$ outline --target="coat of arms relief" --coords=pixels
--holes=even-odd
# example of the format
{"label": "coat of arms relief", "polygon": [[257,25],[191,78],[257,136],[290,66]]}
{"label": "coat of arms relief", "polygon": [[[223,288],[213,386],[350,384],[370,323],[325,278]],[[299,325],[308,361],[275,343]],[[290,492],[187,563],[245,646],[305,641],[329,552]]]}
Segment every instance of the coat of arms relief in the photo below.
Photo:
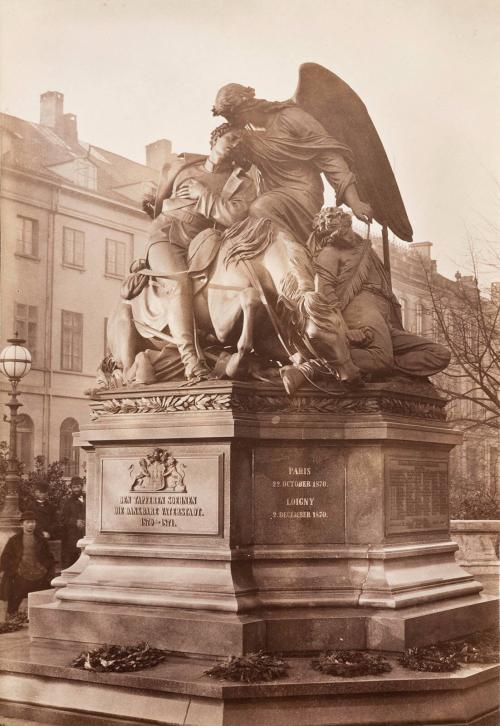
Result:
{"label": "coat of arms relief", "polygon": [[184,481],[186,466],[182,464],[167,450],[156,448],[153,452],[139,459],[138,464],[132,464],[129,468],[129,473],[132,480],[130,492],[161,492],[183,493],[187,491]]}

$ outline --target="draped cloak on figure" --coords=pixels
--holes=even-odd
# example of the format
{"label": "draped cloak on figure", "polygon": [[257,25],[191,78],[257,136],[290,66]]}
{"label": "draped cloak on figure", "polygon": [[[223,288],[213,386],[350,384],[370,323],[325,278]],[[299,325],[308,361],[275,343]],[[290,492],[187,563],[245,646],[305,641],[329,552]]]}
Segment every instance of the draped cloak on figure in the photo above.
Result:
{"label": "draped cloak on figure", "polygon": [[246,154],[258,169],[261,175],[262,192],[250,207],[249,216],[255,219],[270,219],[293,234],[298,241],[305,243],[311,231],[313,217],[321,209],[324,199],[321,171],[336,191],[337,206],[342,204],[346,188],[357,180],[350,169],[352,154],[349,148],[335,140],[316,119],[293,102],[275,104],[262,101],[269,120],[264,130],[245,130],[242,142]]}
{"label": "draped cloak on figure", "polygon": [[393,231],[401,240],[412,241],[412,230],[397,183],[382,142],[363,102],[348,84],[335,74],[315,62],[300,65],[298,84],[293,99],[282,102],[272,102],[255,98],[254,88],[233,83],[227,84],[217,91],[213,114],[223,116],[231,123],[238,125],[263,116],[265,129],[253,129],[246,132],[247,155],[263,174],[265,195],[272,191],[272,195],[258,200],[254,217],[263,219],[266,211],[270,218],[288,227],[302,243],[311,229],[310,220],[319,210],[323,201],[320,172],[324,172],[329,182],[335,188],[337,205],[344,203],[346,188],[354,181],[359,198],[372,207],[374,220]]}

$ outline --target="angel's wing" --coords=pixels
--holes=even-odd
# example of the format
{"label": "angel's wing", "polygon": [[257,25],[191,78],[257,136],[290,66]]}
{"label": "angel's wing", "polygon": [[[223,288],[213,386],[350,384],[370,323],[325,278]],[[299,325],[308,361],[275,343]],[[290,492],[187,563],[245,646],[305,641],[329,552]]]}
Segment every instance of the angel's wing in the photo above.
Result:
{"label": "angel's wing", "polygon": [[332,137],[351,148],[354,156],[354,166],[360,198],[371,204],[376,222],[389,227],[401,240],[412,241],[412,230],[396,180],[381,141],[364,104],[354,91],[339,77],[322,66],[314,63],[307,63],[300,66],[298,87],[293,100],[320,122]]}

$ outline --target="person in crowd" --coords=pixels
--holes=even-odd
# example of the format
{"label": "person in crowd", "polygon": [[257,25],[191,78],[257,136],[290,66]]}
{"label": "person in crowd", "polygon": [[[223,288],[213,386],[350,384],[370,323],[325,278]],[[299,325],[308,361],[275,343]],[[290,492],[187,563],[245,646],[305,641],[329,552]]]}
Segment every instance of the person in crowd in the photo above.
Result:
{"label": "person in crowd", "polygon": [[0,570],[3,574],[0,584],[0,598],[7,601],[7,619],[15,616],[21,603],[28,593],[43,590],[48,588],[54,572],[54,560],[49,548],[48,541],[41,533],[37,525],[37,514],[31,510],[25,510],[21,516],[21,531],[12,536],[7,542],[0,557]]}
{"label": "person in crowd", "polygon": [[29,497],[26,503],[25,509],[34,512],[37,524],[37,529],[45,539],[53,539],[56,537],[57,521],[57,515],[56,508],[49,500],[49,485],[44,482],[40,482],[35,485],[33,496]]}
{"label": "person in crowd", "polygon": [[78,559],[80,552],[77,546],[78,540],[84,536],[85,528],[85,496],[83,492],[83,480],[79,477],[74,476],[71,480],[70,485],[71,494],[64,500],[61,511],[62,541],[62,564],[63,568],[69,567]]}

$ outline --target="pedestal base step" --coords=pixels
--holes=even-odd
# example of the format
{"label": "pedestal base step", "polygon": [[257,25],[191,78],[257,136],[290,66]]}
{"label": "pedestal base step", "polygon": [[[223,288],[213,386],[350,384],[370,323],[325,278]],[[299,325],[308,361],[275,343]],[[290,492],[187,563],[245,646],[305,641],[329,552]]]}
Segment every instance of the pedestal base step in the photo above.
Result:
{"label": "pedestal base step", "polygon": [[481,595],[451,599],[397,610],[366,608],[297,608],[257,611],[251,615],[194,610],[95,603],[70,602],[53,599],[49,591],[29,595],[30,638],[100,644],[108,643],[125,644],[148,640],[153,646],[184,654],[202,656],[221,656],[240,655],[258,650],[294,654],[306,653],[336,648],[396,651],[460,637],[495,625],[498,621],[498,598]]}
{"label": "pedestal base step", "polygon": [[312,670],[309,658],[290,658],[289,677],[272,683],[246,684],[213,681],[202,673],[214,661],[170,657],[167,661],[151,669],[137,673],[101,674],[71,668],[67,666],[80,649],[75,645],[30,643],[27,635],[23,638],[16,634],[2,636],[2,653],[0,657],[0,714],[28,722],[93,726],[97,724],[169,724],[173,726],[252,726],[259,724],[277,726],[384,726],[391,724],[403,726],[496,726],[498,714],[497,688],[498,666],[470,665],[455,673],[418,673],[402,670],[394,657],[388,657],[393,669],[389,674],[346,679],[327,676]]}

